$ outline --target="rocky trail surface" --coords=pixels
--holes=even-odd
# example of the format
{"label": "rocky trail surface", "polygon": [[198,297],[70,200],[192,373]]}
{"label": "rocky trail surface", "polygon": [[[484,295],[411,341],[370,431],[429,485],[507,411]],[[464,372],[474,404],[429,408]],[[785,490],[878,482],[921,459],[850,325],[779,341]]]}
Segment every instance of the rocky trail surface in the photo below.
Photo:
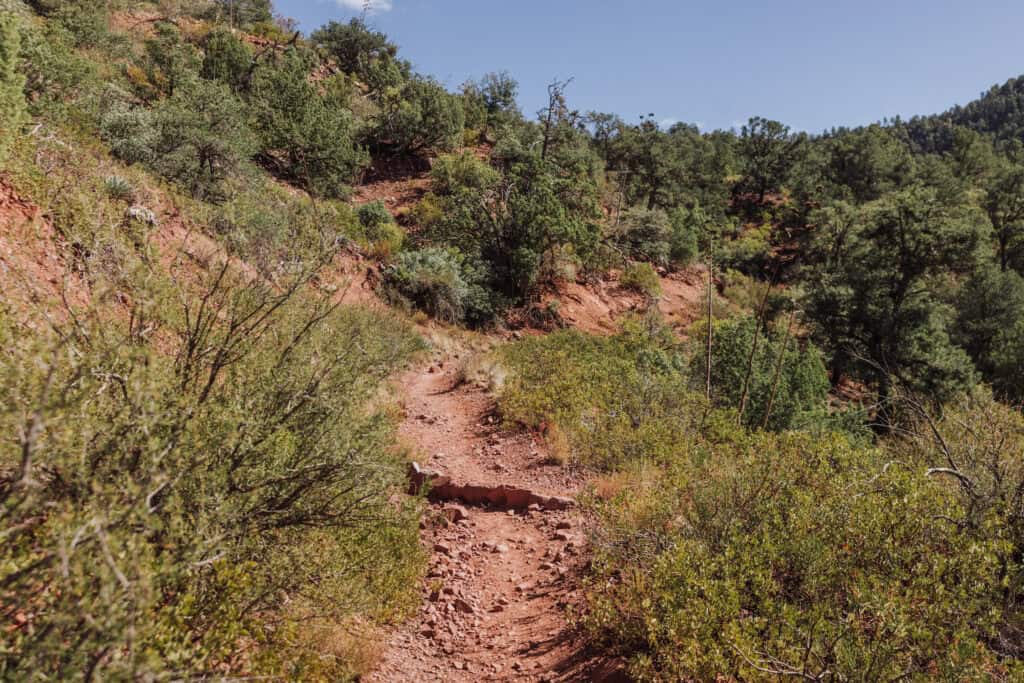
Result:
{"label": "rocky trail surface", "polygon": [[430,555],[429,569],[421,587],[424,599],[418,613],[389,634],[379,666],[369,679],[377,682],[467,681],[622,681],[616,662],[590,652],[567,618],[579,600],[579,580],[588,556],[582,516],[571,500],[583,484],[581,475],[552,462],[542,443],[529,434],[511,434],[499,428],[491,395],[477,386],[459,383],[459,374],[449,358],[412,371],[400,379],[407,413],[399,432],[405,442],[415,447],[426,477],[434,476],[433,498],[420,536]]}

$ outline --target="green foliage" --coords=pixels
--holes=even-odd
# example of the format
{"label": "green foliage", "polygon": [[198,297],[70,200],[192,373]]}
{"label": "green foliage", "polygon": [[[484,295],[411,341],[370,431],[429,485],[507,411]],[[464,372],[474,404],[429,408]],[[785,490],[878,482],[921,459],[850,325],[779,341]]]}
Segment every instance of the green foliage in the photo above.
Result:
{"label": "green foliage", "polygon": [[176,90],[173,96],[159,102],[152,110],[152,120],[156,136],[149,162],[157,172],[177,182],[197,198],[216,201],[224,198],[223,182],[241,169],[257,148],[255,137],[245,124],[247,108],[224,86],[213,81],[198,80]]}
{"label": "green foliage", "polygon": [[130,65],[127,69],[127,75],[137,94],[149,102],[165,96],[173,96],[181,88],[188,87],[198,74],[202,63],[198,50],[192,45],[184,40],[178,27],[169,22],[160,22],[155,27],[155,35],[144,42],[144,53],[140,66]]}
{"label": "green foliage", "polygon": [[215,29],[206,39],[204,46],[204,54],[200,73],[203,78],[220,81],[237,93],[247,88],[253,64],[253,53],[251,48],[231,32],[224,29]]}
{"label": "green foliage", "polygon": [[892,130],[875,125],[837,135],[828,148],[828,159],[825,173],[829,181],[840,188],[837,194],[842,198],[848,197],[861,202],[879,199],[885,193],[899,188],[910,175],[912,161],[908,149]]}
{"label": "green foliage", "polygon": [[95,89],[101,89],[97,75],[97,65],[81,56],[74,50],[73,40],[69,33],[55,22],[48,22],[42,27],[23,26],[21,33],[21,70],[25,77],[25,93],[29,101],[29,108],[33,115],[47,114],[51,119],[58,119],[70,103]]}
{"label": "green foliage", "polygon": [[[316,642],[288,641],[296,626],[308,631],[320,621],[383,617],[405,605],[420,565],[415,507],[395,500],[404,478],[403,460],[394,447],[392,418],[367,407],[385,377],[419,345],[415,337],[396,319],[355,309],[330,310],[324,302],[301,300],[308,278],[282,283],[283,292],[227,272],[212,278],[203,297],[140,298],[130,324],[82,313],[59,334],[26,334],[5,315],[0,331],[6,353],[0,363],[0,391],[6,399],[0,418],[5,433],[25,435],[0,447],[0,498],[5,510],[0,566],[7,601],[24,611],[28,623],[6,635],[0,665],[5,678],[47,677],[63,680],[85,672],[102,679],[161,677],[171,670],[184,678],[214,670],[297,679],[315,663],[332,680],[344,676],[346,663],[329,660]],[[290,658],[254,657],[253,652],[273,653],[288,645]],[[179,310],[183,301],[187,312],[182,319],[161,319],[163,313]],[[170,353],[158,350],[150,334],[161,327],[160,346],[173,345]]]}
{"label": "green foliage", "polygon": [[346,187],[368,162],[368,156],[357,142],[357,124],[348,106],[349,93],[342,80],[333,79],[324,84],[323,94],[309,79],[310,65],[309,56],[297,50],[290,50],[280,58],[262,66],[257,70],[252,87],[255,125],[260,137],[261,156],[267,164],[286,177],[298,182],[309,191],[320,196],[337,197],[345,195]]}
{"label": "green foliage", "polygon": [[258,23],[272,21],[272,0],[213,0],[214,9],[212,16],[217,19],[226,20],[232,27],[248,27]]}
{"label": "green foliage", "polygon": [[224,199],[224,182],[240,170],[255,150],[255,139],[245,123],[245,106],[226,87],[213,81],[191,80],[171,97],[160,101],[151,109],[135,107],[115,98],[101,121],[101,129],[114,154],[129,163],[144,162],[166,178],[177,182],[195,197],[215,201]]}
{"label": "green foliage", "polygon": [[671,332],[650,318],[627,321],[619,335],[606,338],[562,330],[545,337],[525,339],[504,349],[503,357],[510,370],[498,402],[505,418],[565,439],[568,443],[568,459],[597,467],[612,468],[638,462],[665,462],[671,459],[676,443],[699,422],[703,401],[688,391],[684,358]]}
{"label": "green foliage", "polygon": [[637,292],[652,300],[656,300],[661,294],[661,282],[656,271],[648,262],[630,262],[625,267],[620,278],[620,286]]}
{"label": "green foliage", "polygon": [[698,205],[690,209],[680,207],[671,212],[669,216],[671,223],[671,233],[669,241],[669,258],[670,264],[676,267],[684,267],[691,264],[698,257],[700,240],[707,227],[706,216]]}
{"label": "green foliage", "polygon": [[673,226],[664,210],[636,208],[623,212],[612,229],[611,238],[620,247],[627,257],[647,261],[662,266],[668,265],[672,248]]}
{"label": "green foliage", "polygon": [[105,188],[109,197],[116,200],[131,201],[135,194],[135,190],[131,183],[126,179],[117,175],[113,175],[106,178],[105,183]]}
{"label": "green foliage", "polygon": [[[828,377],[820,352],[812,346],[801,347],[801,343],[785,333],[776,333],[759,330],[757,321],[752,317],[746,316],[716,323],[713,331],[712,362],[712,396],[719,405],[735,408],[743,407],[743,423],[754,428],[762,425],[773,430],[784,430],[804,426],[813,419],[820,419],[825,410],[829,384]],[[691,371],[694,377],[704,377],[707,359],[700,353],[694,353]],[[759,335],[755,347],[755,329]]]}
{"label": "green foliage", "polygon": [[472,190],[483,193],[491,189],[499,182],[500,175],[494,168],[479,159],[470,151],[464,151],[459,154],[453,154],[441,155],[433,162],[431,170],[431,181],[435,192],[442,195],[452,195],[464,190]]}
{"label": "green foliage", "polygon": [[1021,673],[1019,665],[1001,663],[991,648],[997,641],[1002,600],[1000,560],[1009,548],[993,534],[977,534],[953,523],[967,511],[966,500],[944,484],[873,449],[853,449],[844,439],[791,434],[724,435],[719,429],[713,438],[680,442],[676,464],[663,473],[644,471],[622,493],[595,504],[600,519],[586,624],[608,649],[628,655],[632,674],[641,681],[737,679],[768,682],[787,677],[847,680],[1010,680]]}
{"label": "green foliage", "polygon": [[470,260],[487,271],[481,279],[502,298],[521,301],[533,293],[539,282],[545,258],[555,250],[569,249],[584,260],[595,247],[599,233],[595,180],[586,169],[574,169],[573,176],[554,160],[542,161],[535,152],[519,150],[514,158],[506,159],[504,171],[501,175],[467,155],[440,160],[434,180],[438,195],[429,195],[416,210],[415,215],[423,228],[418,237],[430,244],[455,246]]}
{"label": "green foliage", "polygon": [[821,216],[821,222],[829,228],[819,235],[818,264],[809,279],[815,283],[807,292],[807,315],[814,326],[815,336],[829,353],[833,379],[850,372],[870,382],[885,401],[890,395],[894,381],[942,400],[970,386],[974,373],[966,354],[951,343],[948,326],[951,312],[940,296],[948,274],[972,270],[981,238],[977,211],[942,197],[932,188],[913,187],[858,208],[839,207]]}
{"label": "green foliage", "polygon": [[992,264],[977,270],[959,292],[956,300],[957,316],[954,332],[955,340],[970,356],[984,379],[991,383],[998,396],[1016,402],[1024,401],[1024,279],[1014,271],[1002,271]]}
{"label": "green foliage", "polygon": [[334,59],[339,68],[346,73],[353,75],[369,85],[373,93],[380,93],[389,87],[398,87],[408,74],[408,65],[397,61],[397,47],[389,41],[384,33],[371,30],[361,18],[354,18],[346,24],[332,21],[310,34],[312,43]]}
{"label": "green foliage", "polygon": [[506,72],[488,73],[478,82],[467,82],[462,87],[462,98],[466,119],[466,126],[476,129],[492,129],[512,122],[520,116],[517,104],[518,82]]}
{"label": "green foliage", "polygon": [[0,162],[5,160],[10,146],[25,119],[25,98],[23,92],[25,81],[24,76],[18,71],[20,41],[19,32],[20,21],[15,14],[5,12],[0,18]]}
{"label": "green foliage", "polygon": [[1002,269],[1014,268],[1019,272],[1024,273],[1024,164],[1019,160],[1004,160],[997,164],[983,184],[984,195],[981,204],[991,222],[993,241],[995,242],[998,262]]}
{"label": "green foliage", "polygon": [[363,236],[377,256],[386,257],[398,251],[402,245],[405,235],[404,231],[396,224],[392,216],[383,203],[378,201],[360,205],[357,210],[357,217],[362,229]]}
{"label": "green foliage", "polygon": [[741,129],[738,142],[740,155],[744,165],[744,176],[739,188],[756,195],[758,205],[764,203],[767,192],[778,192],[786,182],[792,169],[800,160],[805,151],[806,136],[799,134],[791,134],[789,127],[779,122],[758,117],[752,117]]}
{"label": "green foliage", "polygon": [[400,253],[384,272],[385,292],[394,302],[403,300],[442,321],[457,322],[463,319],[469,287],[463,276],[461,258],[457,251],[437,248],[419,250]]}
{"label": "green foliage", "polygon": [[464,121],[464,114],[460,98],[449,93],[434,80],[424,77],[412,77],[401,88],[390,89],[381,100],[377,126],[377,136],[384,143],[400,152],[413,153],[425,150],[449,151],[460,145]]}

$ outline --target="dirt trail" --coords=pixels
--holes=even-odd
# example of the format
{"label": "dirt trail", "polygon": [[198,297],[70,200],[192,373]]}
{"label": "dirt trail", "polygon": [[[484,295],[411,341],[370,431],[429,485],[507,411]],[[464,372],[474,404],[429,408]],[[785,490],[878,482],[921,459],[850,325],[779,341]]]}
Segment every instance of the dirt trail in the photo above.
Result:
{"label": "dirt trail", "polygon": [[[431,553],[429,571],[422,587],[424,601],[418,614],[389,635],[379,667],[368,680],[383,682],[464,681],[623,681],[615,663],[587,652],[584,643],[567,621],[567,609],[579,600],[578,584],[587,556],[583,516],[576,510],[545,510],[536,505],[517,510],[443,502],[432,502],[421,538]],[[457,373],[450,360],[414,370],[400,379],[405,398],[406,416],[400,430],[403,440],[417,448],[425,466],[451,478],[454,484],[522,486],[546,495],[573,496],[581,487],[582,477],[550,461],[542,443],[527,434],[509,434],[499,429],[489,393],[470,384],[457,385]]]}

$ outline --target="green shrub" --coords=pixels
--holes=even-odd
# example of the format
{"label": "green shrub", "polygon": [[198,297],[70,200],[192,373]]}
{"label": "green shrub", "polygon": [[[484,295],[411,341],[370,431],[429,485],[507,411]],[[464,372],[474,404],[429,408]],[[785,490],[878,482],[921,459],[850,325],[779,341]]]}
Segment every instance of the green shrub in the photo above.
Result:
{"label": "green shrub", "polygon": [[[100,120],[101,134],[108,143],[113,154],[127,163],[146,163],[154,160],[155,150],[158,143],[159,135],[152,113],[146,109],[132,106],[120,98],[114,99]],[[117,93],[110,91],[109,96],[117,98]]]}
{"label": "green shrub", "polygon": [[597,337],[574,331],[559,331],[542,338],[530,338],[508,346],[503,355],[509,370],[498,404],[506,420],[546,431],[553,429],[567,442],[567,459],[596,467],[611,468],[642,462],[662,462],[671,458],[678,440],[688,433],[703,412],[703,400],[688,390],[683,354],[669,331],[652,319],[627,320],[622,333],[612,337]]}
{"label": "green shrub", "polygon": [[[758,323],[752,316],[717,322],[713,331],[712,364],[712,396],[719,405],[736,408],[743,404],[743,422],[752,427],[764,426],[777,430],[794,428],[811,419],[820,419],[825,409],[829,386],[828,375],[820,352],[814,346],[806,345],[784,333],[769,333],[759,330],[756,348],[753,342]],[[698,351],[693,358],[691,371],[694,377],[705,377],[706,356]]]}
{"label": "green shrub", "polygon": [[638,292],[651,300],[656,300],[661,294],[661,283],[658,274],[650,264],[643,262],[638,263],[632,262],[626,265],[620,277],[620,285],[624,288]]}
{"label": "green shrub", "polygon": [[18,134],[25,117],[25,98],[23,92],[25,79],[18,69],[19,63],[20,38],[19,31],[20,20],[14,13],[5,11],[0,17],[0,162],[4,161],[14,137]]}
{"label": "green shrub", "polygon": [[457,322],[463,319],[469,286],[463,277],[460,257],[456,251],[437,248],[428,248],[421,250],[400,253],[384,271],[385,292],[392,301],[404,301],[440,320],[448,322]]}
{"label": "green shrub", "polygon": [[698,255],[700,238],[705,229],[706,218],[699,210],[687,210],[683,206],[670,213],[669,217],[672,227],[669,242],[669,262],[676,267],[684,267],[692,263]]}
{"label": "green shrub", "polygon": [[360,205],[357,210],[357,216],[360,223],[366,231],[370,231],[374,230],[383,224],[395,222],[392,216],[382,201],[374,201]]}
{"label": "green shrub", "polygon": [[672,225],[664,211],[633,208],[622,213],[613,229],[612,236],[613,240],[629,258],[646,261],[663,266],[668,265],[670,258],[672,234]]}
{"label": "green shrub", "polygon": [[[26,333],[5,315],[0,323],[0,392],[5,398],[0,424],[6,433],[25,435],[0,445],[0,501],[4,506],[0,567],[6,601],[24,611],[26,625],[6,634],[0,664],[6,679],[45,676],[61,681],[88,672],[99,679],[158,678],[173,670],[185,678],[214,670],[289,679],[343,677],[346,662],[326,658],[317,643],[294,637],[326,622],[382,619],[407,606],[421,565],[415,505],[401,501],[405,466],[395,445],[393,418],[370,406],[384,379],[420,345],[405,325],[394,318],[351,308],[331,311],[325,302],[302,299],[308,279],[280,281],[274,290],[231,272],[207,285],[205,297],[146,291],[131,320],[143,326],[82,312],[58,334]],[[180,318],[165,318],[183,304],[188,312]],[[160,327],[159,344],[149,334]]]}
{"label": "green shrub", "polygon": [[[24,25],[21,32],[21,70],[25,77],[25,92],[28,98],[30,111],[34,115],[46,114],[52,124],[67,113],[68,106],[76,102],[80,108],[87,96],[101,93],[104,86],[99,77],[96,63],[82,57],[74,48],[73,39],[68,32],[55,22],[47,22],[43,27]],[[92,119],[90,128],[96,124]],[[90,100],[90,113],[93,105]]]}
{"label": "green shrub", "polygon": [[218,28],[207,37],[204,46],[204,53],[201,70],[202,77],[213,80],[217,80],[227,85],[236,93],[241,91],[247,87],[253,59],[252,49],[230,31]]}
{"label": "green shrub", "polygon": [[485,162],[478,159],[472,152],[467,150],[459,154],[442,155],[433,162],[431,173],[432,186],[435,193],[442,195],[451,195],[461,190],[470,189],[482,192],[491,189],[498,182],[500,175],[497,171]]}
{"label": "green shrub", "polygon": [[114,175],[106,178],[104,183],[107,194],[111,199],[126,201],[130,201],[134,196],[135,189],[128,180],[120,176]]}
{"label": "green shrub", "polygon": [[716,261],[723,267],[735,269],[747,273],[763,273],[769,261],[770,249],[771,223],[754,227],[741,228],[733,239],[726,239],[719,242],[715,257]]}
{"label": "green shrub", "polygon": [[464,121],[464,116],[460,99],[449,93],[438,83],[429,78],[415,77],[407,81],[403,87],[389,92],[381,103],[381,111],[379,115],[377,137],[399,151],[413,153],[423,150],[452,150],[460,144]]}
{"label": "green shrub", "polygon": [[790,676],[811,680],[1014,680],[1024,672],[1016,662],[1001,660],[996,652],[1002,607],[1003,542],[994,535],[981,537],[954,523],[965,514],[965,502],[949,486],[876,450],[851,448],[842,438],[800,435],[738,434],[678,442],[676,465],[664,472],[646,470],[620,493],[594,503],[599,518],[586,627],[611,652],[624,654],[637,681],[716,680],[776,681]]}
{"label": "green shrub", "polygon": [[356,142],[357,124],[348,104],[350,94],[342,78],[334,78],[323,82],[323,93],[310,81],[311,55],[297,50],[289,50],[285,55],[262,66],[254,76],[252,100],[262,159],[271,168],[316,195],[335,198],[344,196],[347,187],[368,162],[368,153]]}
{"label": "green shrub", "polygon": [[404,231],[396,224],[391,214],[382,202],[376,201],[360,205],[357,211],[357,217],[363,231],[363,235],[371,250],[378,257],[385,258],[397,252],[401,248],[405,235]]}

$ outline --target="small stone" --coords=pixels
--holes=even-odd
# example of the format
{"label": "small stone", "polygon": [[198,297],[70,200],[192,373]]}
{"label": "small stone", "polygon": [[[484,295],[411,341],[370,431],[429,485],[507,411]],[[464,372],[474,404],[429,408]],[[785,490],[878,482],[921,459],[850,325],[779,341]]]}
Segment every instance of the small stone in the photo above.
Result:
{"label": "small stone", "polygon": [[448,555],[451,551],[451,547],[444,543],[438,542],[433,545],[434,551]]}
{"label": "small stone", "polygon": [[564,529],[572,529],[572,524],[566,520],[562,520],[557,523],[556,528],[561,530]]}
{"label": "small stone", "polygon": [[571,536],[563,531],[558,531],[553,534],[553,539],[557,541],[569,541],[571,538]]}
{"label": "small stone", "polygon": [[442,513],[450,522],[458,522],[469,517],[467,509],[461,505],[455,504],[449,504],[444,506]]}
{"label": "small stone", "polygon": [[519,584],[515,586],[515,590],[520,593],[525,593],[529,591],[533,588],[533,584],[528,582],[524,582]]}
{"label": "small stone", "polygon": [[509,547],[505,544],[495,544],[492,551],[494,553],[503,554],[509,552]]}
{"label": "small stone", "polygon": [[454,602],[455,608],[459,611],[467,614],[471,614],[475,613],[475,609],[465,600],[461,598],[456,598]]}

